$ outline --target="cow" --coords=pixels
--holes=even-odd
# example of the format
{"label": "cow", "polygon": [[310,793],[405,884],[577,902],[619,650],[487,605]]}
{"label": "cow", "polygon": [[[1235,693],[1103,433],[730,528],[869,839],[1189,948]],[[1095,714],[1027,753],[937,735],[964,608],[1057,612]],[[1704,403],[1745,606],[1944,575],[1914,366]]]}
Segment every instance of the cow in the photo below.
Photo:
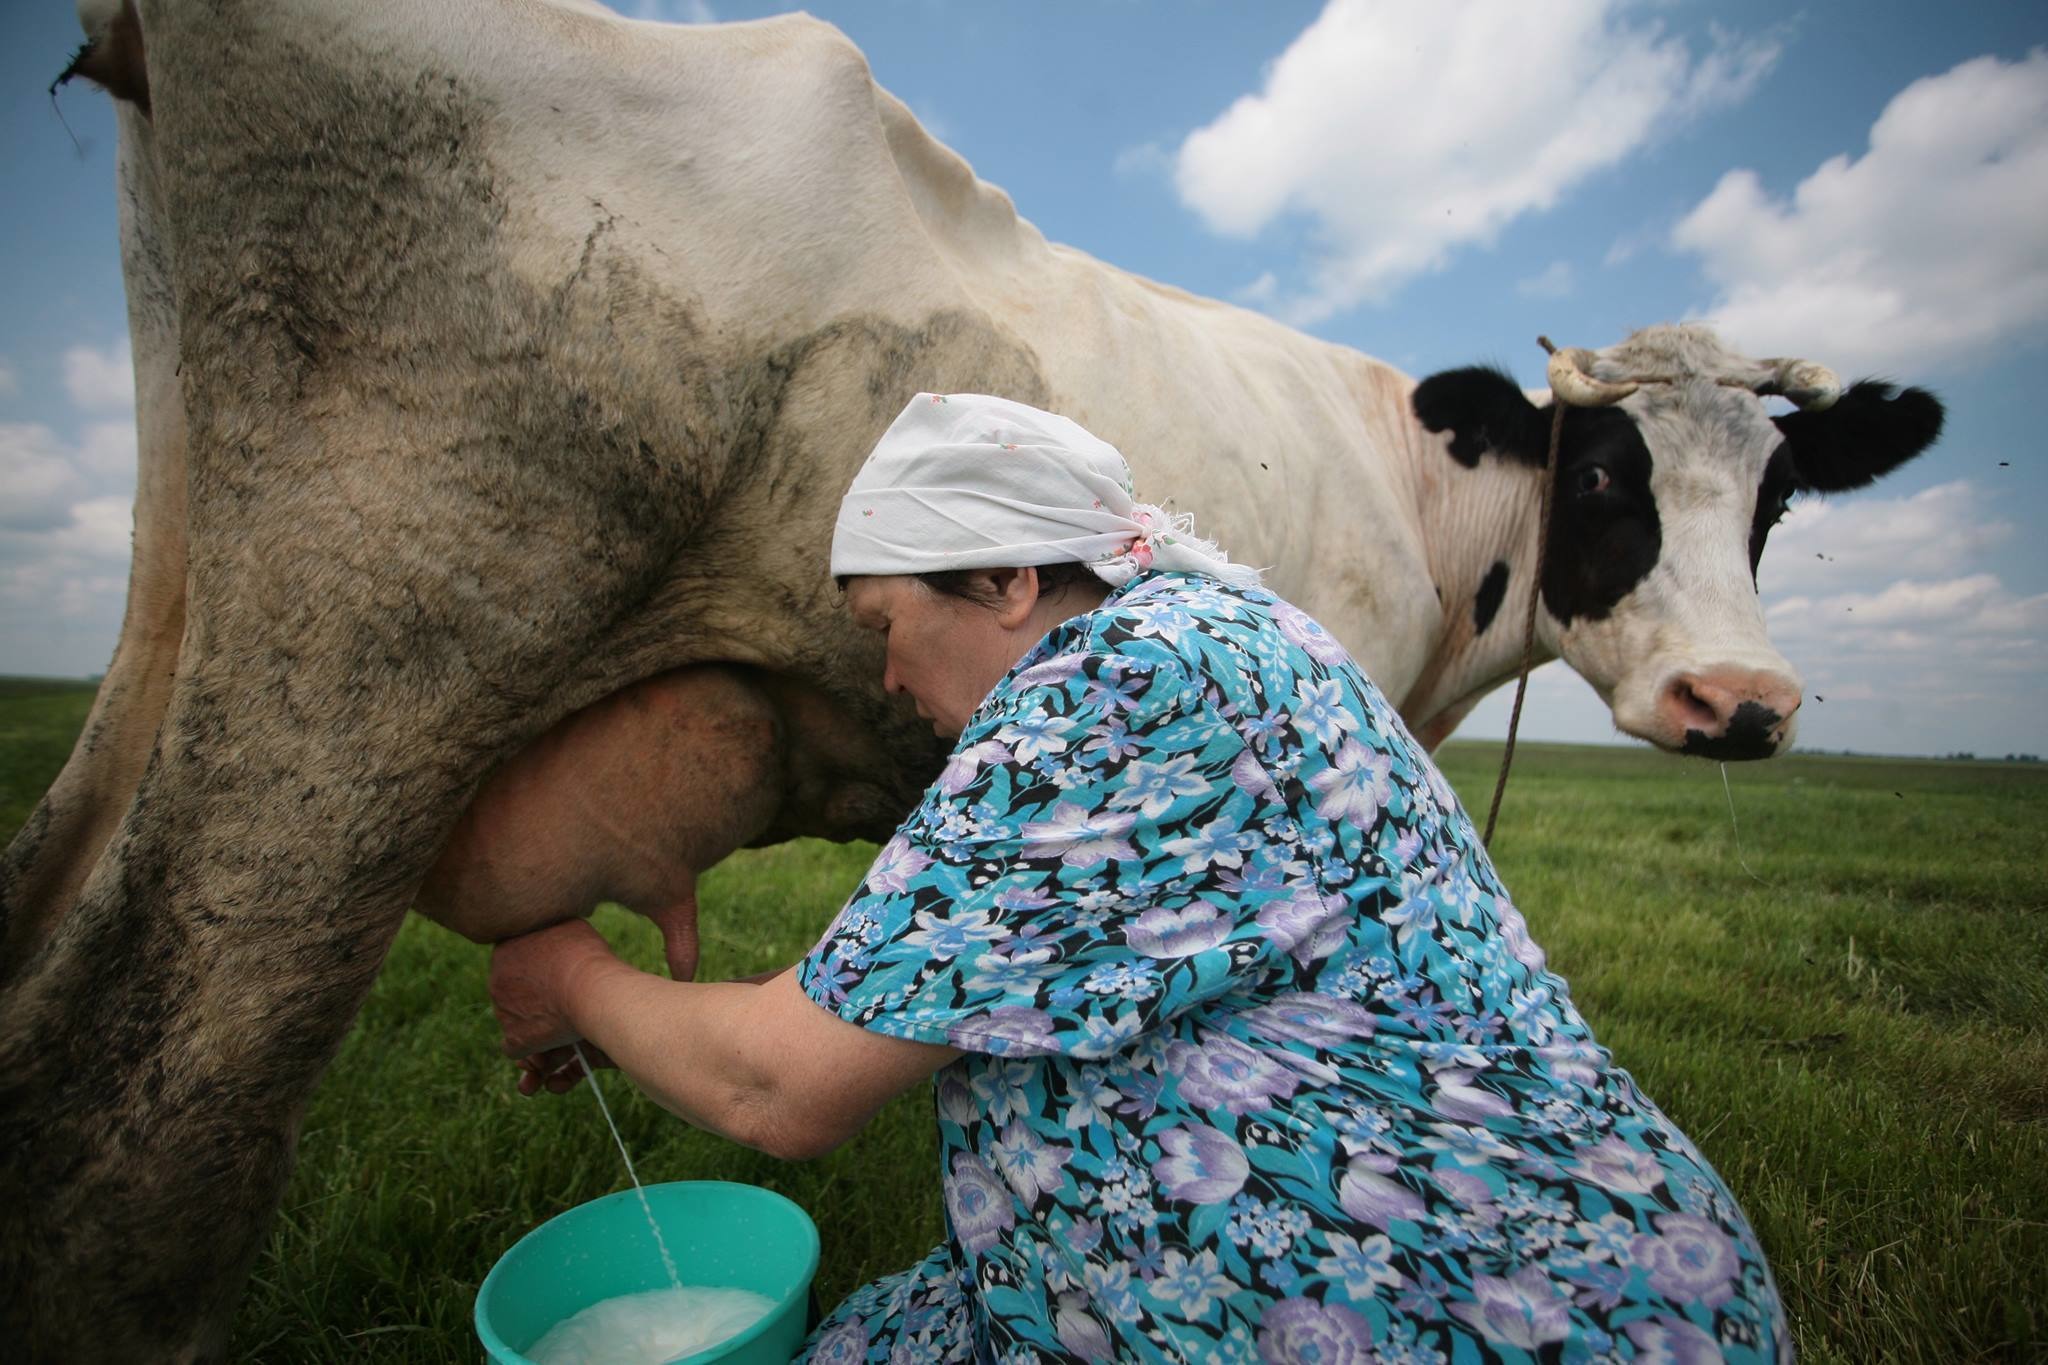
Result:
{"label": "cow", "polygon": [[[72,66],[116,97],[123,262],[135,359],[140,462],[128,615],[77,749],[0,864],[0,1327],[28,1359],[212,1360],[284,1183],[302,1111],[411,904],[486,942],[620,898],[660,921],[673,972],[695,968],[695,874],[742,844],[884,836],[941,763],[937,739],[880,688],[878,647],[845,619],[823,555],[839,495],[872,441],[914,391],[994,392],[1068,414],[1124,449],[1147,495],[1169,501],[1343,639],[1431,744],[1518,660],[1512,610],[1533,580],[1550,415],[1496,372],[1460,369],[1419,384],[1370,358],[1053,246],[877,84],[851,42],[809,17],[695,28],[632,23],[579,0],[81,0],[87,42]],[[1857,486],[1919,452],[1939,431],[1940,404],[1919,390],[1820,382],[1815,366],[1742,358],[1700,327],[1663,327],[1570,359],[1553,381],[1578,402],[1564,417],[1536,639],[1611,699],[1617,724],[1666,748],[1761,758],[1790,740],[1799,683],[1765,640],[1750,575],[1787,493]],[[1806,404],[1773,417],[1771,392]]]}

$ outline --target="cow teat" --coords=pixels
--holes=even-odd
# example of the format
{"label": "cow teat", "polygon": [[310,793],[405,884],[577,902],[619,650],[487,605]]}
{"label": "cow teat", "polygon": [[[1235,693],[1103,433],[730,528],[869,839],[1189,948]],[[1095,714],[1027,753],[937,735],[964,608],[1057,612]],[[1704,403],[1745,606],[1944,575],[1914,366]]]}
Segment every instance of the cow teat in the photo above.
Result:
{"label": "cow teat", "polygon": [[132,0],[78,0],[78,17],[87,37],[69,63],[52,84],[51,91],[81,76],[97,84],[115,98],[133,103],[146,118],[151,110],[143,34]]}

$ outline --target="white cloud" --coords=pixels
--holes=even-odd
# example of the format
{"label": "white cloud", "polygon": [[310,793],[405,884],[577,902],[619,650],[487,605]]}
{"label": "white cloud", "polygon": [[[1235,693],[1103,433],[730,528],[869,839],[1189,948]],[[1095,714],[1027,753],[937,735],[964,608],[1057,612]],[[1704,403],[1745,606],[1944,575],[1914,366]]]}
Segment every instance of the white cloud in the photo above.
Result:
{"label": "white cloud", "polygon": [[2000,581],[1991,574],[1973,574],[1961,578],[1932,582],[1899,579],[1876,592],[1848,593],[1817,601],[1803,597],[1789,598],[1772,609],[1780,619],[1793,619],[1814,613],[1840,610],[1847,614],[1861,612],[1855,628],[1924,627],[1978,619],[1991,602],[2005,599]]}
{"label": "white cloud", "polygon": [[132,496],[136,469],[136,436],[132,423],[90,423],[79,442],[67,442],[48,426],[35,423],[0,423],[0,527],[46,527],[61,522],[72,505],[96,495]]}
{"label": "white cloud", "polygon": [[0,642],[0,655],[13,669],[79,675],[104,667],[121,619],[130,557],[137,441],[132,420],[88,423],[74,440],[42,424],[0,422]]}
{"label": "white cloud", "polygon": [[1995,574],[1979,573],[1946,580],[1900,580],[1872,589],[1816,598],[1794,596],[1772,604],[1766,615],[1775,641],[1790,657],[1804,650],[1818,658],[1821,669],[1884,684],[1891,691],[1950,697],[1964,680],[1980,698],[2001,675],[2023,685],[2030,701],[2039,675],[2048,671],[2048,594],[2025,596],[2010,591]]}
{"label": "white cloud", "polygon": [[1982,562],[1983,552],[2009,539],[2015,529],[1965,481],[1955,481],[1896,498],[1873,497],[1866,494],[1840,499],[1798,498],[1782,524],[1771,533],[1759,573],[1761,587],[1768,597],[1825,595],[1902,576],[1945,578],[1963,575]]}
{"label": "white cloud", "polygon": [[1261,92],[1241,97],[1215,121],[1190,135],[1179,150],[1176,180],[1181,197],[1217,232],[1248,237],[1289,213],[1311,219],[1320,249],[1311,287],[1286,299],[1277,311],[1297,322],[1313,322],[1362,301],[1383,299],[1411,276],[1441,267],[1458,246],[1490,243],[1514,218],[1548,209],[1585,178],[1618,164],[1666,129],[1748,94],[1779,54],[1776,40],[1743,40],[1716,28],[1713,50],[1696,62],[1685,43],[1650,22],[1629,22],[1625,0],[1473,0],[1427,6],[1333,0],[1273,65]]}
{"label": "white cloud", "polygon": [[64,381],[73,404],[84,411],[130,408],[134,405],[133,367],[130,342],[123,340],[105,351],[86,345],[71,346],[64,354]]}
{"label": "white cloud", "polygon": [[1668,223],[1647,225],[1621,235],[1612,242],[1603,256],[1603,266],[1610,268],[1627,263],[1647,248],[1663,246],[1668,240],[1670,229]]}
{"label": "white cloud", "polygon": [[1572,267],[1567,261],[1554,261],[1541,272],[1518,281],[1515,286],[1517,293],[1528,298],[1552,300],[1567,297],[1573,290],[1576,278]]}
{"label": "white cloud", "polygon": [[38,424],[0,422],[0,499],[0,525],[47,525],[65,508],[80,486],[79,474],[73,454],[49,427]]}
{"label": "white cloud", "polygon": [[1694,69],[1679,100],[1678,111],[1688,117],[1746,101],[1774,67],[1783,49],[1785,33],[1781,28],[1756,38],[1748,38],[1716,22],[1709,22],[1709,50]]}
{"label": "white cloud", "polygon": [[1807,744],[1891,752],[1929,752],[1961,747],[2000,752],[2041,747],[2043,731],[2036,694],[2039,677],[2048,672],[2048,594],[2017,593],[1984,567],[1986,552],[2016,532],[1971,483],[1961,480],[1893,499],[1862,495],[1844,502],[1799,502],[1767,546],[1762,572],[1767,620],[1774,644],[1801,670],[1811,705],[1801,716]]}
{"label": "white cloud", "polygon": [[132,420],[96,422],[87,424],[72,457],[80,472],[96,483],[132,488],[135,478],[138,459],[138,441],[136,427]]}
{"label": "white cloud", "polygon": [[50,533],[50,545],[58,553],[125,565],[132,554],[133,498],[109,496],[86,500],[71,507],[69,523]]}
{"label": "white cloud", "polygon": [[1933,365],[1958,363],[2048,323],[2048,51],[2039,48],[2021,63],[1983,57],[1913,83],[1892,100],[1872,127],[1865,155],[1832,157],[1798,185],[1788,200],[1772,197],[1752,170],[1733,170],[1672,230],[1671,245],[1696,254],[1719,296],[1707,312],[1732,343],[1749,352],[1810,354],[1848,372],[1922,373]]}

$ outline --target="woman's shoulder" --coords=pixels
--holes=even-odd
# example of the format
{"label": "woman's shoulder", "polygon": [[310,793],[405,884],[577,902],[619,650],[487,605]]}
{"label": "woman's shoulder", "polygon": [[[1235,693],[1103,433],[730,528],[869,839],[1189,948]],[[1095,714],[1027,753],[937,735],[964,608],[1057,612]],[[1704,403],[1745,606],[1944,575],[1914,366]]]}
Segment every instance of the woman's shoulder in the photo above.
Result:
{"label": "woman's shoulder", "polygon": [[965,746],[979,735],[981,726],[1032,712],[1069,716],[1097,710],[1112,712],[1128,725],[1143,715],[1163,715],[1186,707],[1199,695],[1204,672],[1198,657],[1187,648],[1169,601],[1150,593],[1130,593],[1136,582],[1111,594],[1101,605],[1055,626],[990,693],[959,742]]}
{"label": "woman's shoulder", "polygon": [[1307,616],[1264,588],[1234,586],[1205,575],[1155,572],[1141,577],[1109,597],[1088,619],[1089,647],[1169,661],[1194,678],[1283,667],[1303,639],[1328,638]]}
{"label": "woman's shoulder", "polygon": [[1119,645],[1147,641],[1170,652],[1178,652],[1190,633],[1231,629],[1259,629],[1270,622],[1272,605],[1279,600],[1263,589],[1234,587],[1204,575],[1177,573],[1146,573],[1115,592],[1089,615],[1092,632],[1102,641]]}
{"label": "woman's shoulder", "polygon": [[1265,589],[1233,586],[1204,575],[1152,571],[1113,591],[1101,604],[1056,628],[1020,664],[997,692],[1019,698],[1043,694],[1043,689],[1100,696],[1100,683],[1147,696],[1155,706],[1170,700],[1181,710],[1266,711],[1270,696],[1292,697],[1301,684],[1344,671],[1349,657],[1315,621]]}

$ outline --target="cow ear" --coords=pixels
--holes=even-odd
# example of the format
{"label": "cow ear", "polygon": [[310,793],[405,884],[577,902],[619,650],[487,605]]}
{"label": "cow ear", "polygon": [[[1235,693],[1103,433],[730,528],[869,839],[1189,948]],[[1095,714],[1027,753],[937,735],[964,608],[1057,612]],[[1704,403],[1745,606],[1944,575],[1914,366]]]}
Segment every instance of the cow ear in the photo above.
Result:
{"label": "cow ear", "polygon": [[1774,419],[1790,448],[1796,486],[1804,490],[1827,493],[1863,487],[1926,450],[1939,436],[1944,422],[1944,406],[1929,392],[1914,387],[1901,388],[1879,380],[1863,380],[1850,387],[1832,407],[1818,411],[1796,411]]}
{"label": "cow ear", "polygon": [[1450,454],[1466,467],[1475,467],[1483,454],[1489,452],[1542,466],[1547,455],[1548,425],[1544,410],[1534,405],[1508,375],[1491,367],[1470,367],[1437,373],[1421,381],[1411,397],[1411,407],[1420,423],[1431,432],[1451,431]]}

